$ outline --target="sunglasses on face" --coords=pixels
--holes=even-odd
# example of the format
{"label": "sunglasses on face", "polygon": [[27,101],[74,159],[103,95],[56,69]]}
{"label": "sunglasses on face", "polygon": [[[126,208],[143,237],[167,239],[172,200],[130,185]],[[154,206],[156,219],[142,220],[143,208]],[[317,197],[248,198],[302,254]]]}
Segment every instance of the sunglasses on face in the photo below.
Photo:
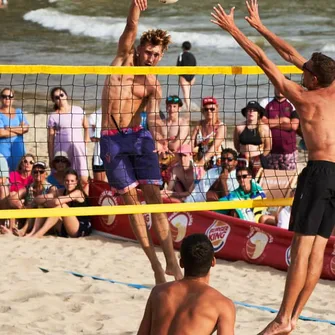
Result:
{"label": "sunglasses on face", "polygon": [[33,165],[34,163],[34,161],[29,161],[26,159],[25,158],[23,162],[26,164],[28,164]]}
{"label": "sunglasses on face", "polygon": [[41,175],[45,173],[45,171],[39,170],[34,170],[32,173],[35,175],[41,174]]}
{"label": "sunglasses on face", "polygon": [[317,76],[313,71],[313,70],[309,68],[308,62],[305,62],[302,67],[303,70],[308,72],[314,76],[317,77]]}
{"label": "sunglasses on face", "polygon": [[222,157],[221,160],[223,161],[227,161],[231,162],[235,159],[232,157]]}
{"label": "sunglasses on face", "polygon": [[55,95],[54,98],[54,100],[61,100],[59,99],[65,97],[65,94],[61,93],[59,95]]}
{"label": "sunglasses on face", "polygon": [[173,97],[169,96],[166,100],[167,103],[174,103],[179,104],[181,100],[180,99],[179,97]]}
{"label": "sunglasses on face", "polygon": [[207,112],[209,111],[214,112],[215,110],[215,108],[213,107],[209,108],[204,108],[204,111]]}
{"label": "sunglasses on face", "polygon": [[2,99],[13,99],[14,97],[14,95],[9,95],[3,94],[1,95]]}
{"label": "sunglasses on face", "polygon": [[243,174],[245,175],[238,175],[236,176],[237,180],[247,179],[246,178],[250,175],[247,174]]}
{"label": "sunglasses on face", "polygon": [[59,158],[55,158],[54,161],[56,163],[66,163],[69,161],[65,158],[61,157]]}

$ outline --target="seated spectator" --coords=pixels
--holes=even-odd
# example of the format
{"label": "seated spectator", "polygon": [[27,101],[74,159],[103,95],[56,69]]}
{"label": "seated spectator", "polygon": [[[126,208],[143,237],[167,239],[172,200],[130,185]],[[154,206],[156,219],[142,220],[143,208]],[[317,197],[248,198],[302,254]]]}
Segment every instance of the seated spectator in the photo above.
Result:
{"label": "seated spectator", "polygon": [[207,201],[218,201],[218,199],[227,196],[231,192],[238,188],[239,184],[236,178],[236,169],[238,161],[237,160],[237,153],[234,149],[227,148],[222,151],[221,160],[221,165],[222,169],[220,174],[218,178],[210,188],[206,195]]}
{"label": "seated spectator", "polygon": [[4,156],[0,154],[0,209],[7,209],[9,205],[8,203],[9,189],[9,169],[7,161]]}
{"label": "seated spectator", "polygon": [[48,183],[54,186],[58,189],[64,189],[64,178],[66,170],[71,167],[71,163],[66,152],[64,151],[58,151],[60,152],[56,152],[54,157],[52,161],[51,162],[51,168],[53,169],[49,176],[47,178]]}
{"label": "seated spectator", "polygon": [[[259,199],[257,198],[263,199],[266,197],[260,185],[257,184],[252,178],[252,172],[249,168],[237,168],[236,177],[239,184],[239,187],[235,190],[231,192],[226,196],[218,200],[221,201],[229,201],[242,200]],[[249,208],[239,209],[235,209],[235,210],[239,218],[245,220],[256,222],[258,221],[259,212],[263,213],[263,208],[259,209],[260,208]],[[220,210],[216,211],[223,214],[227,214],[230,212],[226,210]]]}
{"label": "seated spectator", "polygon": [[234,132],[234,145],[236,150],[240,153],[240,157],[248,159],[254,177],[261,167],[267,168],[267,162],[265,157],[270,153],[272,146],[271,132],[269,126],[264,124],[261,119],[264,115],[264,108],[260,106],[258,102],[254,101],[250,101],[245,108],[241,110],[242,114],[247,120],[241,124],[236,126]]}
{"label": "seated spectator", "polygon": [[219,119],[219,106],[217,100],[213,97],[207,97],[202,100],[202,114],[205,118],[203,120],[199,121],[192,134],[191,142],[194,147],[194,152],[197,152],[196,160],[197,166],[204,166],[205,170],[209,169],[216,166],[216,161],[221,157],[221,147],[226,135],[226,126]]}
{"label": "seated spectator", "polygon": [[16,192],[16,193],[21,189],[25,188],[26,186],[32,182],[33,178],[31,174],[33,166],[35,162],[35,157],[31,154],[26,154],[26,155],[22,157],[19,163],[16,171],[14,171],[10,172],[9,177],[10,189],[11,196],[15,194],[12,193]]}
{"label": "seated spectator", "polygon": [[93,176],[94,180],[102,181],[106,181],[106,174],[103,161],[100,157],[100,140],[101,128],[102,112],[101,108],[96,111],[96,112],[91,114],[88,120],[89,126],[90,139],[94,143],[94,147],[92,161],[92,166]]}
{"label": "seated spectator", "polygon": [[[296,170],[297,168],[298,153],[296,143],[296,137],[299,126],[299,117],[293,105],[284,97],[282,93],[275,89],[274,92],[276,96],[265,105],[265,112],[262,121],[270,127],[272,136],[272,148],[270,153],[267,158],[268,169],[287,170]],[[264,100],[262,104],[266,104]]]}
{"label": "seated spectator", "polygon": [[[50,217],[46,219],[36,220],[33,228],[29,236],[36,237],[43,237],[51,228],[55,227],[59,236],[64,237],[70,237],[75,238],[90,235],[92,230],[91,220],[89,216],[72,216],[68,217]],[[46,197],[43,200],[45,205],[49,207],[56,208],[83,207],[89,206],[87,197],[80,182],[78,174],[74,169],[68,169],[64,178],[64,189],[59,189],[52,196]]]}
{"label": "seated spectator", "polygon": [[[20,209],[27,208],[38,208],[38,203],[34,200],[40,195],[44,195],[50,192],[50,187],[51,185],[47,183],[46,178],[46,163],[37,161],[39,162],[34,163],[32,171],[32,182],[24,188],[20,188],[18,192],[15,192],[10,195],[9,200],[12,208]],[[15,229],[15,218],[13,222],[8,229],[2,227],[2,233],[10,233],[15,231],[18,235],[21,235],[17,232],[21,229]],[[33,220],[27,219],[29,220],[24,220],[23,226],[25,231]]]}
{"label": "seated spectator", "polygon": [[32,181],[25,187],[20,189],[14,194],[10,194],[10,201],[11,207],[19,209],[24,208],[31,208],[35,207],[34,198],[39,195],[48,193],[50,186],[46,181],[46,164],[43,162],[37,161],[39,162],[34,163],[32,171]]}
{"label": "seated spectator", "polygon": [[[289,225],[292,207],[290,206],[286,206],[284,207],[280,207],[278,211],[278,212],[273,215],[267,214],[262,215],[259,220],[259,223],[262,223],[279,227],[287,230],[289,229]],[[294,197],[295,193],[295,189],[292,189],[290,193],[290,197]]]}
{"label": "seated spectator", "polygon": [[[223,150],[220,161],[221,161],[221,166],[215,167],[207,170],[205,174],[197,184],[192,192],[183,202],[195,202],[214,201],[223,196],[217,196],[222,194],[222,187],[228,187],[228,193],[239,187],[239,185],[236,179],[237,151],[228,148]],[[224,181],[224,177],[226,174],[225,170],[229,171],[228,178]],[[225,185],[221,185],[221,181]],[[219,192],[218,194],[215,192]]]}
{"label": "seated spectator", "polygon": [[193,162],[192,157],[192,150],[190,145],[186,144],[181,147],[176,154],[177,159],[177,163],[172,169],[171,174],[171,178],[166,191],[165,189],[165,194],[182,200],[189,195],[190,195],[195,185],[201,178],[204,173],[203,167],[196,167]]}

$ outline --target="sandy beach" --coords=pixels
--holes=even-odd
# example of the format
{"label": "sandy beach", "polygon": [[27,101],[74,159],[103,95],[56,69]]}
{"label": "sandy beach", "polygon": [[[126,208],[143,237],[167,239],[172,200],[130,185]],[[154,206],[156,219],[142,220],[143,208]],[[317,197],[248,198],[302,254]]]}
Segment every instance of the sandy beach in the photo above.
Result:
{"label": "sandy beach", "polygon": [[[64,272],[69,270],[85,274],[98,276],[123,282],[153,286],[154,282],[149,263],[138,245],[132,242],[122,242],[98,236],[92,236],[88,238],[70,239],[47,237],[39,240],[2,235],[1,239],[2,249],[1,259],[2,269],[2,279],[0,305],[0,334],[96,334],[107,335],[136,334],[150,290],[133,288],[123,285],[94,280],[90,278],[79,278]],[[221,292],[235,301],[275,308],[279,307],[283,291],[286,273],[269,268],[247,264],[241,261],[233,263],[219,260],[217,266],[212,269],[211,284]],[[335,282],[321,280],[303,312],[303,316],[334,320],[334,304]],[[269,312],[237,305],[236,335],[256,334],[275,316]],[[335,334],[335,326],[325,323],[300,321],[298,328],[294,334]],[[164,263],[164,256],[158,248],[159,259]],[[43,273],[38,267],[48,268],[51,272]]]}

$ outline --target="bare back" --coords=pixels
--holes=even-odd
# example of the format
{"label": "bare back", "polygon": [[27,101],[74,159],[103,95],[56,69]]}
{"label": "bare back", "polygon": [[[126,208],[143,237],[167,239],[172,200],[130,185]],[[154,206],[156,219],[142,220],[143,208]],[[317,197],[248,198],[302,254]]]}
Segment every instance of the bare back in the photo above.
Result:
{"label": "bare back", "polygon": [[299,114],[302,130],[304,135],[304,139],[308,149],[309,160],[323,160],[335,162],[335,84],[332,84],[330,87],[314,90],[302,92],[302,100],[297,102],[297,110]]}
{"label": "bare back", "polygon": [[[156,286],[153,290],[149,299],[145,315],[138,334],[183,335],[188,335],[200,334],[204,335],[211,334],[216,330],[218,335],[225,334],[230,335],[234,335],[235,307],[231,300],[225,297],[219,292],[208,285],[191,279],[183,279],[183,280]],[[150,332],[147,332],[145,322],[150,322]],[[146,318],[146,314],[148,317],[150,312],[150,319]]]}

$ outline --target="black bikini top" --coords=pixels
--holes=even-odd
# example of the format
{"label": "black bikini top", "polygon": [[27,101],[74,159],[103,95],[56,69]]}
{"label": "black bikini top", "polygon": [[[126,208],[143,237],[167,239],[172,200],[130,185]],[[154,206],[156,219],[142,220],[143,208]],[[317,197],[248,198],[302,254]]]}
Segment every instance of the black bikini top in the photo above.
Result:
{"label": "black bikini top", "polygon": [[262,144],[262,140],[258,130],[258,128],[250,129],[246,126],[239,136],[239,140],[241,144],[246,145],[260,145]]}

